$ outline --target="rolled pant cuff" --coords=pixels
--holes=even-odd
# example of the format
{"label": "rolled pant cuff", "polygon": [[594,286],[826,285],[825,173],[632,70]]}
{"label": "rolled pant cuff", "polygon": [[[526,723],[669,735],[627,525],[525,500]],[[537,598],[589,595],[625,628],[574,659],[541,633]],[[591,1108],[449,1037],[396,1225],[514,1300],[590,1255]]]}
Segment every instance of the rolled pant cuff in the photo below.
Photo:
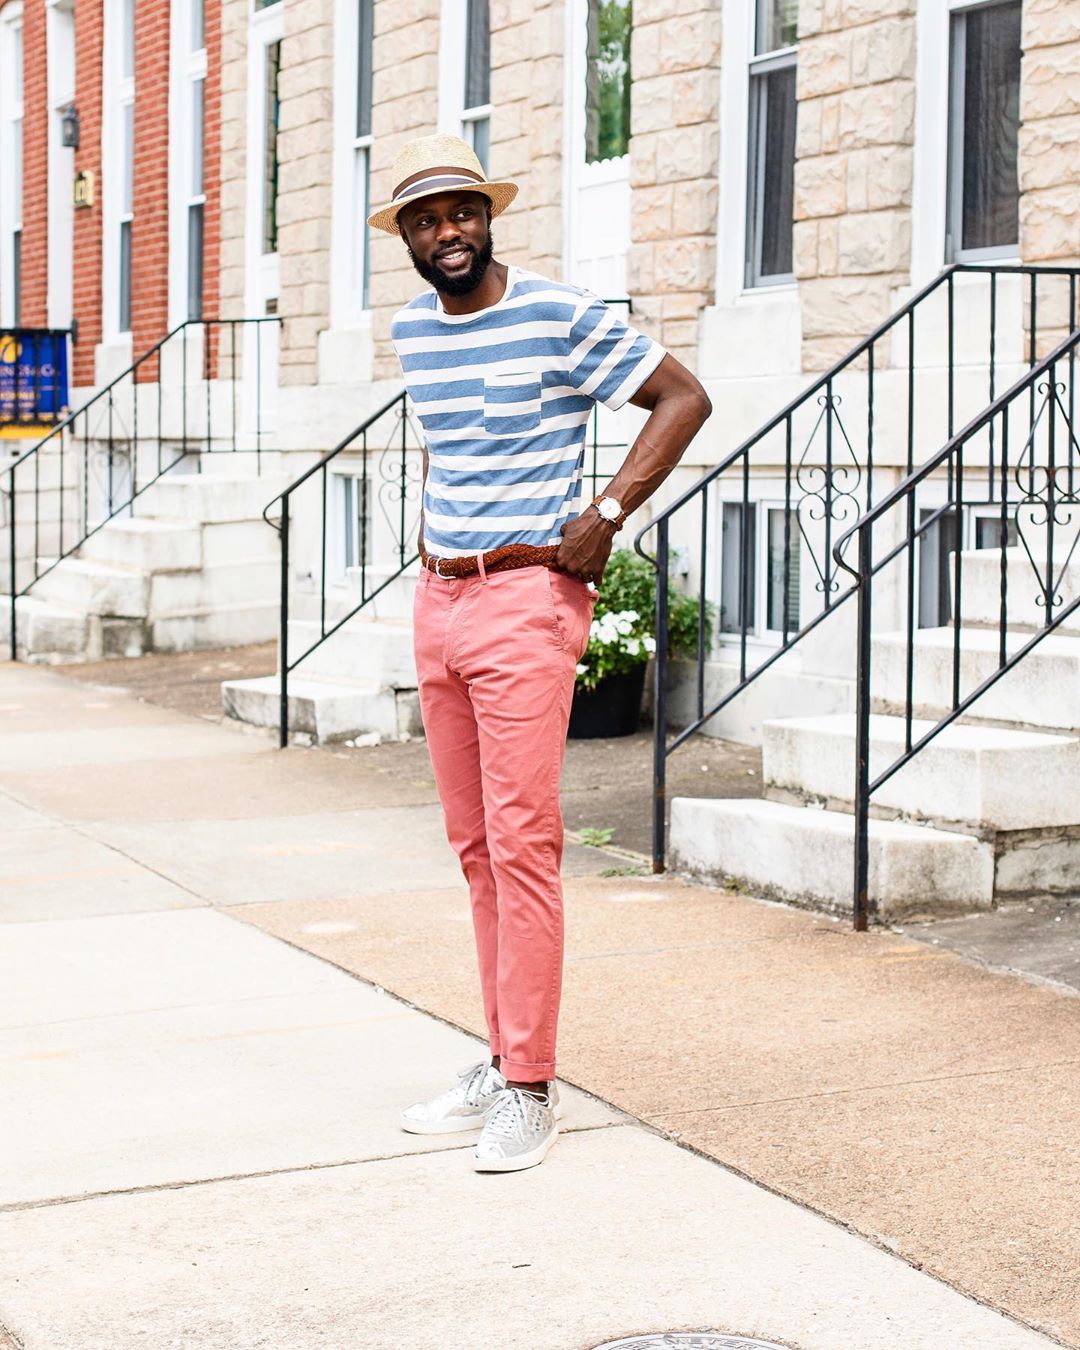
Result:
{"label": "rolled pant cuff", "polygon": [[501,1058],[500,1070],[505,1079],[510,1082],[534,1083],[544,1081],[549,1082],[554,1080],[556,1076],[554,1062],[536,1063],[516,1062]]}

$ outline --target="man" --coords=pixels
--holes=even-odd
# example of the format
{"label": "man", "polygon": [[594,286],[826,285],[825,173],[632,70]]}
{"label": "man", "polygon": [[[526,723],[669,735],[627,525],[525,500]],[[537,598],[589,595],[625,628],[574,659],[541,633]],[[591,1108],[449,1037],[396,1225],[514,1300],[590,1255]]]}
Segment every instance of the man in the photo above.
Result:
{"label": "man", "polygon": [[[409,142],[394,165],[394,200],[368,220],[372,226],[401,235],[417,271],[433,288],[406,305],[393,319],[392,338],[426,442],[419,548],[423,564],[415,601],[414,638],[421,711],[449,838],[469,885],[491,1060],[463,1071],[449,1092],[405,1110],[401,1123],[408,1132],[443,1133],[481,1129],[474,1158],[477,1171],[516,1171],[540,1163],[556,1137],[558,1115],[555,1051],[563,956],[559,782],[576,666],[587,644],[595,593],[623,519],[656,491],[712,410],[699,381],[663,349],[628,326],[593,295],[494,260],[490,222],[515,199],[516,184],[488,181],[474,152],[457,137],[436,135]],[[581,486],[586,424],[596,400],[615,410],[629,400],[651,414],[606,492],[582,509]]]}

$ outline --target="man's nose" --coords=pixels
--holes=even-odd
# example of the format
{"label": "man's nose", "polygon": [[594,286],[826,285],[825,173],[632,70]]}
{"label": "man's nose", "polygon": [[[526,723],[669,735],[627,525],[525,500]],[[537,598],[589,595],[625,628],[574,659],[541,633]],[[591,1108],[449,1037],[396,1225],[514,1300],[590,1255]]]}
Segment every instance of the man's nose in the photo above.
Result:
{"label": "man's nose", "polygon": [[436,234],[437,240],[441,243],[450,242],[460,238],[460,230],[456,223],[451,219],[447,218],[439,224]]}

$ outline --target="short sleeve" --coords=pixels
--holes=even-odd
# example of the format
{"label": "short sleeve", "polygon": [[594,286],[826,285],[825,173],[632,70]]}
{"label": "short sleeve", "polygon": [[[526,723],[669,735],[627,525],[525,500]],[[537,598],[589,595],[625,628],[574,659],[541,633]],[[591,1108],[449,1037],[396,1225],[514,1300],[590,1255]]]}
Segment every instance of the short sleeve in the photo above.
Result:
{"label": "short sleeve", "polygon": [[614,410],[620,408],[637,392],[666,355],[663,347],[629,325],[601,300],[587,298],[574,317],[569,338],[568,379],[573,388]]}

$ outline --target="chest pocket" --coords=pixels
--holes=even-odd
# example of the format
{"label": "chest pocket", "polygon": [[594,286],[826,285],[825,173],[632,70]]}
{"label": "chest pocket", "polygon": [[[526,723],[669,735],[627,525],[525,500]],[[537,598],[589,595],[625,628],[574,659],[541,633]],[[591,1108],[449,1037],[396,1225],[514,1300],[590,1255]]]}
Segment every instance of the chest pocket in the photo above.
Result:
{"label": "chest pocket", "polygon": [[539,427],[541,419],[541,375],[536,372],[489,373],[485,378],[484,391],[484,428],[491,435],[509,435],[532,431]]}

